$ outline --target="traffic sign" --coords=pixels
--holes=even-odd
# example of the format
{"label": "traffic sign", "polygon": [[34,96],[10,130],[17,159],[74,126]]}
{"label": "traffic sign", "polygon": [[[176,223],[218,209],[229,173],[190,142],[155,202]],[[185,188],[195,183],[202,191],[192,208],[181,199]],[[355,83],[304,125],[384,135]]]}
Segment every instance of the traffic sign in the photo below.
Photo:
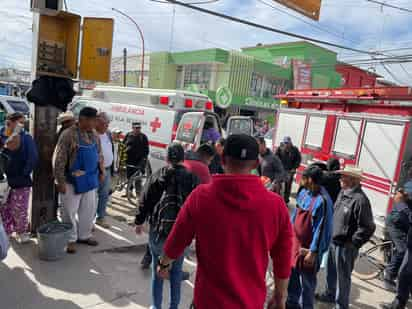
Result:
{"label": "traffic sign", "polygon": [[274,0],[274,1],[279,3],[304,15],[314,20],[318,21],[320,16],[321,2],[321,0]]}
{"label": "traffic sign", "polygon": [[228,108],[231,104],[233,99],[233,95],[231,90],[227,87],[226,86],[222,86],[217,90],[216,95],[216,105],[220,108],[224,109]]}

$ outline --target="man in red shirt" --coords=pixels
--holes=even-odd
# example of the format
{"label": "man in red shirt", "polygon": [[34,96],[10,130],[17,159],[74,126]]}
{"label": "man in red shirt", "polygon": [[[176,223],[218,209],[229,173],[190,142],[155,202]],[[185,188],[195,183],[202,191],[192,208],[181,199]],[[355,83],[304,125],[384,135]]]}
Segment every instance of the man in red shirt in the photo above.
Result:
{"label": "man in red shirt", "polygon": [[215,148],[211,145],[206,143],[202,145],[198,148],[196,152],[190,152],[186,153],[185,158],[184,165],[188,171],[192,173],[197,176],[200,180],[200,184],[206,184],[211,182],[212,178],[208,167],[211,163],[216,153]]}
{"label": "man in red shirt", "polygon": [[196,309],[263,309],[266,297],[266,286],[265,277],[270,255],[273,260],[273,267],[276,287],[269,308],[285,308],[288,281],[291,271],[292,230],[288,211],[281,197],[265,189],[259,178],[249,174],[258,166],[258,144],[254,138],[246,135],[230,135],[224,150],[223,163],[226,175],[213,176],[213,182],[206,185],[200,185],[188,198],[180,211],[173,229],[166,242],[164,249],[165,256],[160,260],[158,268],[159,276],[168,277],[170,263],[182,254],[195,237],[197,259],[198,263],[194,295],[194,305]]}

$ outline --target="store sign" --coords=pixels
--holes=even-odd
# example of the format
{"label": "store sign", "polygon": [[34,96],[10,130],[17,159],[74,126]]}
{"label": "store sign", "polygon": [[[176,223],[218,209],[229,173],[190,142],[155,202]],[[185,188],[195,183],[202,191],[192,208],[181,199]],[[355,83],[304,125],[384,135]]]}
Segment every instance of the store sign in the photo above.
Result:
{"label": "store sign", "polygon": [[318,21],[320,16],[321,2],[321,0],[274,0],[274,1],[279,3],[306,16],[314,20]]}
{"label": "store sign", "polygon": [[219,108],[226,109],[232,104],[233,96],[232,92],[229,88],[225,86],[222,86],[217,90],[216,95],[216,104]]}
{"label": "store sign", "polygon": [[277,101],[276,101],[272,99],[268,99],[253,97],[247,97],[244,104],[247,106],[251,106],[260,108],[273,109],[277,108],[279,106]]}
{"label": "store sign", "polygon": [[303,62],[304,61],[298,60],[294,60],[292,61],[293,69],[294,85],[294,89],[298,90],[303,89],[311,89],[312,87],[312,73],[311,64]]}

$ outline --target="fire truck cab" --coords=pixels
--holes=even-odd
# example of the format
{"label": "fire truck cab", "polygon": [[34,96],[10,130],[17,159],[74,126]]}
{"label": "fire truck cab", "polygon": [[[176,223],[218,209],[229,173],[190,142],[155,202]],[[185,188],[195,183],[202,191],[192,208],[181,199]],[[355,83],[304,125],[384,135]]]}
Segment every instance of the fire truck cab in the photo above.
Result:
{"label": "fire truck cab", "polygon": [[[279,96],[282,104],[277,116],[276,127],[273,138],[275,147],[279,146],[284,136],[290,136],[297,147],[301,149],[302,157],[301,172],[306,166],[315,161],[326,161],[332,157],[339,159],[342,167],[348,164],[355,164],[362,168],[364,172],[362,183],[363,189],[370,199],[376,223],[378,227],[376,236],[383,237],[385,217],[391,209],[396,189],[405,183],[408,178],[408,171],[412,165],[412,134],[411,130],[412,102],[412,89],[407,87],[389,87],[387,88],[291,90],[284,95]],[[301,178],[298,172],[297,181]]]}

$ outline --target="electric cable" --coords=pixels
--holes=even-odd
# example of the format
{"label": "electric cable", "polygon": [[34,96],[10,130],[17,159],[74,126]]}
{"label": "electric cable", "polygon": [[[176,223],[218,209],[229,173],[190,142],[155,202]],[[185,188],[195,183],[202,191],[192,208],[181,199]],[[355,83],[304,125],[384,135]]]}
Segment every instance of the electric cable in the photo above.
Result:
{"label": "electric cable", "polygon": [[341,49],[349,50],[364,54],[373,54],[371,52],[342,45],[310,37],[290,32],[267,26],[258,24],[257,23],[235,17],[224,14],[199,7],[179,1],[173,0],[165,0],[172,4],[175,4],[198,11],[203,13],[221,18],[256,28],[261,29],[272,32],[287,36],[298,38],[304,40],[334,47]]}
{"label": "electric cable", "polygon": [[290,13],[287,11],[277,7],[272,4],[267,2],[263,0],[256,0],[256,1],[273,9],[287,15],[300,21],[318,30],[335,36],[350,42],[355,43],[359,43],[349,39],[345,38],[343,34],[341,35],[335,32],[323,28],[316,24],[314,24],[306,20],[305,19]]}
{"label": "electric cable", "polygon": [[382,6],[391,8],[410,13],[412,13],[412,9],[410,9],[393,5],[389,4],[389,3],[373,0],[365,0],[365,1],[377,4]]}

